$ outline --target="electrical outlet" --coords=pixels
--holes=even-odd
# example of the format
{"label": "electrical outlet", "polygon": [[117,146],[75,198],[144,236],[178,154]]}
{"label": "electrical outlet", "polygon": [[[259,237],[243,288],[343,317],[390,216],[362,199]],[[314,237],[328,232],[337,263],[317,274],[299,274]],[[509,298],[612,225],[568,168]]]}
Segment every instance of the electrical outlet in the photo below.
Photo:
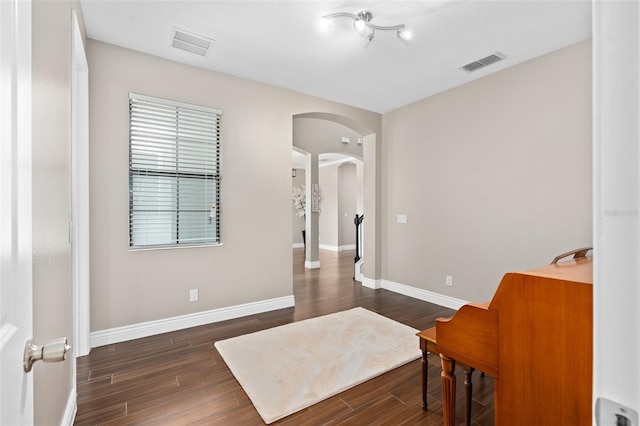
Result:
{"label": "electrical outlet", "polygon": [[407,222],[407,215],[397,215],[397,223],[402,224],[406,224]]}
{"label": "electrical outlet", "polygon": [[198,301],[198,289],[191,289],[189,292],[189,298],[190,302],[193,302]]}
{"label": "electrical outlet", "polygon": [[446,275],[446,280],[445,284],[448,286],[453,286],[453,281],[452,276],[448,275]]}

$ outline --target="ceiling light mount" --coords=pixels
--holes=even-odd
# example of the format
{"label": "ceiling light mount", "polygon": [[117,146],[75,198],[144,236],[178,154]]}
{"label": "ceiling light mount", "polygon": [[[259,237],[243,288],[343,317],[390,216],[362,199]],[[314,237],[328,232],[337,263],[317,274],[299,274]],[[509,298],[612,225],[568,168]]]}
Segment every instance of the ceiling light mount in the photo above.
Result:
{"label": "ceiling light mount", "polygon": [[364,23],[364,25],[368,24],[372,20],[373,16],[372,12],[368,10],[363,10],[357,13],[357,21],[360,21]]}
{"label": "ceiling light mount", "polygon": [[353,20],[353,25],[358,31],[362,31],[369,27],[371,31],[367,38],[370,43],[373,39],[373,35],[375,31],[395,31],[397,37],[408,41],[411,37],[411,32],[405,29],[405,24],[386,26],[376,25],[370,22],[373,18],[373,13],[368,10],[360,10],[357,14],[342,12],[329,14],[322,17],[325,27],[330,26],[331,22],[334,18],[348,18]]}

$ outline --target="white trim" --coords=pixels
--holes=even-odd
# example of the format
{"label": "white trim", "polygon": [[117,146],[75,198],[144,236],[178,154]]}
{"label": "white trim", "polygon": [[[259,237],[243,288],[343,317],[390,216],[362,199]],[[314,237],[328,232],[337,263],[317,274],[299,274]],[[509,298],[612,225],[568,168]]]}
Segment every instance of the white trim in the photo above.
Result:
{"label": "white trim", "polygon": [[88,70],[86,55],[76,11],[72,9],[72,98],[71,102],[72,112],[72,177],[71,182],[72,204],[72,223],[70,233],[72,238],[73,274],[73,320],[75,348],[75,357],[88,355],[90,348],[90,233],[89,197],[89,136],[88,123],[89,119]]}
{"label": "white trim", "polygon": [[135,100],[145,102],[160,103],[175,107],[204,112],[215,114],[221,116],[223,111],[221,109],[200,105],[190,104],[168,99],[150,96],[131,92],[129,92],[129,100]]}
{"label": "white trim", "polygon": [[379,289],[383,288],[382,286],[383,280],[377,279],[379,280],[376,280],[366,277],[363,275],[361,275],[361,282],[363,286],[373,289]]}
{"label": "white trim", "polygon": [[364,259],[361,258],[358,262],[355,263],[354,268],[354,280],[362,283],[363,277],[362,271],[362,267],[364,263]]}
{"label": "white trim", "polygon": [[61,422],[61,426],[73,426],[77,412],[77,395],[75,389],[70,392],[69,396]]}
{"label": "white trim", "polygon": [[174,317],[97,331],[91,333],[91,346],[96,347],[130,340],[207,324],[241,317],[295,306],[295,300],[293,295],[283,297],[222,308]]}
{"label": "white trim", "polygon": [[320,262],[319,260],[317,261],[305,261],[305,268],[308,269],[316,269],[320,268]]}
{"label": "white trim", "polygon": [[[353,244],[347,244],[343,246],[330,246],[325,244],[321,244],[317,247],[321,250],[338,251],[351,250],[355,250],[357,245]],[[290,248],[302,248],[304,247],[304,243],[293,243]]]}
{"label": "white trim", "polygon": [[221,242],[217,243],[197,244],[188,245],[190,244],[172,245],[164,245],[141,247],[143,246],[128,247],[128,252],[149,251],[163,250],[186,249],[195,249],[211,247],[222,247],[225,245]]}
{"label": "white trim", "polygon": [[355,244],[344,245],[338,246],[334,246],[322,244],[319,244],[319,249],[322,249],[331,251],[335,252],[339,252],[347,250],[355,250],[356,247]]}
{"label": "white trim", "polygon": [[384,289],[420,300],[436,304],[445,307],[456,310],[470,302],[459,299],[422,289],[417,288],[394,282],[389,280],[379,279],[376,280],[360,275],[360,282],[365,287],[373,289]]}
{"label": "white trim", "polygon": [[319,168],[322,168],[330,166],[337,165],[347,162],[352,162],[354,159],[361,160],[357,157],[349,154],[344,157],[346,158],[343,158],[331,161],[324,162],[318,165]]}
{"label": "white trim", "polygon": [[394,282],[387,280],[382,280],[382,288],[417,299],[432,303],[452,309],[457,310],[462,306],[468,303],[468,301],[463,300],[422,289],[417,288]]}

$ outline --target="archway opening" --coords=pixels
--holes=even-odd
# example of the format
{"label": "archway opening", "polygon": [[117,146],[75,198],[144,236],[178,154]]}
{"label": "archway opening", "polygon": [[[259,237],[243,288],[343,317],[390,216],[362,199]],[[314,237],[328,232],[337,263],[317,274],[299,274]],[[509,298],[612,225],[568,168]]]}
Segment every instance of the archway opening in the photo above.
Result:
{"label": "archway opening", "polygon": [[[373,278],[376,270],[376,216],[376,140],[375,133],[345,117],[324,113],[307,113],[293,116],[292,163],[292,190],[303,185],[307,188],[306,205],[312,206],[314,189],[318,187],[320,198],[320,212],[314,212],[307,208],[308,214],[293,218],[293,247],[300,247],[306,243],[305,266],[310,269],[319,267],[319,248],[337,251],[354,249],[357,241],[362,257],[354,272],[356,279],[361,280],[360,272],[366,260]],[[354,221],[356,214],[371,217],[368,225],[361,226],[361,240],[356,236]],[[304,244],[301,237],[303,229],[305,234]],[[364,256],[365,251],[371,254],[368,259]]]}

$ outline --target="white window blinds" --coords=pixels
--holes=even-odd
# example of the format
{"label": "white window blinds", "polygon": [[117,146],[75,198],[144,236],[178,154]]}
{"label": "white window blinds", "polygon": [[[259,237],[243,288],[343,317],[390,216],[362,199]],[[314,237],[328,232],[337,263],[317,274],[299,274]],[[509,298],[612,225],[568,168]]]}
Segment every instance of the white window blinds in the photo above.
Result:
{"label": "white window blinds", "polygon": [[216,244],[220,243],[220,110],[187,104],[130,93],[129,100],[130,128],[129,195],[130,199],[129,210],[130,247],[140,247]]}

